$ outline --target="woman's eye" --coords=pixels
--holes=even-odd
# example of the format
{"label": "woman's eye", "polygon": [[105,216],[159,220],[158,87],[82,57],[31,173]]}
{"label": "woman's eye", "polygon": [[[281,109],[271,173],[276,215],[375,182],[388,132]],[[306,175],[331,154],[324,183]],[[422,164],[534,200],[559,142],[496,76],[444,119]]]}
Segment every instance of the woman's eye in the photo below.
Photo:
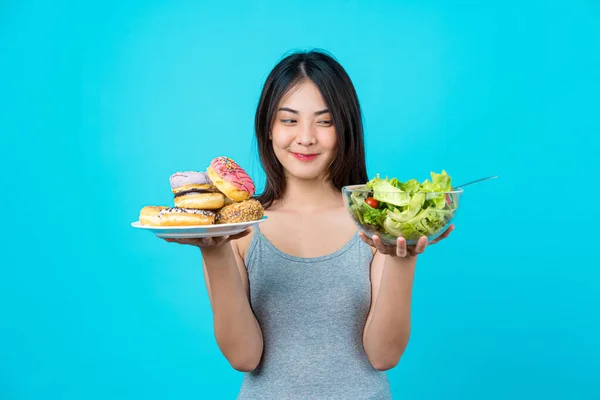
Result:
{"label": "woman's eye", "polygon": [[280,121],[285,124],[291,124],[296,123],[296,120],[292,119],[281,119]]}
{"label": "woman's eye", "polygon": [[323,126],[330,126],[332,125],[332,121],[330,120],[322,120],[324,121],[319,121],[318,123]]}

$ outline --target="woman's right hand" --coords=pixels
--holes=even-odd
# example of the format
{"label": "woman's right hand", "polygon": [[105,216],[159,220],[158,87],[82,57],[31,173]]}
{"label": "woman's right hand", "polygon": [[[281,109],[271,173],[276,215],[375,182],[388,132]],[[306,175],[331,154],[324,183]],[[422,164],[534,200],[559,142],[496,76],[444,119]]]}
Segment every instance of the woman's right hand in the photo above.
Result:
{"label": "woman's right hand", "polygon": [[251,229],[249,228],[244,231],[235,235],[227,236],[215,237],[193,238],[164,238],[162,239],[170,243],[176,243],[184,245],[189,245],[197,247],[201,249],[214,249],[224,245],[232,240],[235,240],[246,236],[251,233]]}

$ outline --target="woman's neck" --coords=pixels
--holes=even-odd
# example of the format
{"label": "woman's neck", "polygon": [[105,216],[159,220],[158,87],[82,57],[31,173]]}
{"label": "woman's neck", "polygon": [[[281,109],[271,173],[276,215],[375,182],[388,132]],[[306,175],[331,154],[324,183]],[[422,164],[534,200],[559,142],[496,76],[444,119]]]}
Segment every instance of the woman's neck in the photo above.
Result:
{"label": "woman's neck", "polygon": [[332,208],[340,205],[342,200],[341,192],[334,187],[329,180],[320,179],[310,180],[303,180],[291,177],[286,178],[286,187],[282,198],[275,203],[275,209],[295,210],[302,214],[309,213],[326,208]]}

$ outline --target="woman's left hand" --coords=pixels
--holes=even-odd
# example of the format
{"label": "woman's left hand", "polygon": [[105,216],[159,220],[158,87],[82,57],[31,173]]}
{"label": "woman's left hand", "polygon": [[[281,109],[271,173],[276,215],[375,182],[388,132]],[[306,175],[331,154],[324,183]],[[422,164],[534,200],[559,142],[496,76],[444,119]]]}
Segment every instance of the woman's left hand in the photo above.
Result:
{"label": "woman's left hand", "polygon": [[428,243],[427,238],[424,236],[420,237],[416,245],[407,246],[406,240],[400,236],[397,240],[396,246],[384,245],[376,234],[372,238],[368,238],[364,233],[360,232],[361,239],[371,246],[376,248],[380,253],[394,257],[399,257],[403,258],[408,257],[414,257],[424,252],[426,247],[447,238],[454,229],[454,225],[452,223],[444,233],[434,240]]}

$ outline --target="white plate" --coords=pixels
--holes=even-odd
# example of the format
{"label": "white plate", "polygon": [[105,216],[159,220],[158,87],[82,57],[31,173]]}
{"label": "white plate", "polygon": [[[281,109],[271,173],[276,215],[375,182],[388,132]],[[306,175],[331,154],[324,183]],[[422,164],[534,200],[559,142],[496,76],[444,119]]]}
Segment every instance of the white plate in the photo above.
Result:
{"label": "white plate", "polygon": [[233,235],[242,232],[250,226],[260,223],[268,218],[264,215],[261,220],[240,223],[220,224],[197,226],[142,226],[139,221],[134,222],[131,224],[134,228],[143,229],[151,232],[161,238],[191,238],[214,237]]}

